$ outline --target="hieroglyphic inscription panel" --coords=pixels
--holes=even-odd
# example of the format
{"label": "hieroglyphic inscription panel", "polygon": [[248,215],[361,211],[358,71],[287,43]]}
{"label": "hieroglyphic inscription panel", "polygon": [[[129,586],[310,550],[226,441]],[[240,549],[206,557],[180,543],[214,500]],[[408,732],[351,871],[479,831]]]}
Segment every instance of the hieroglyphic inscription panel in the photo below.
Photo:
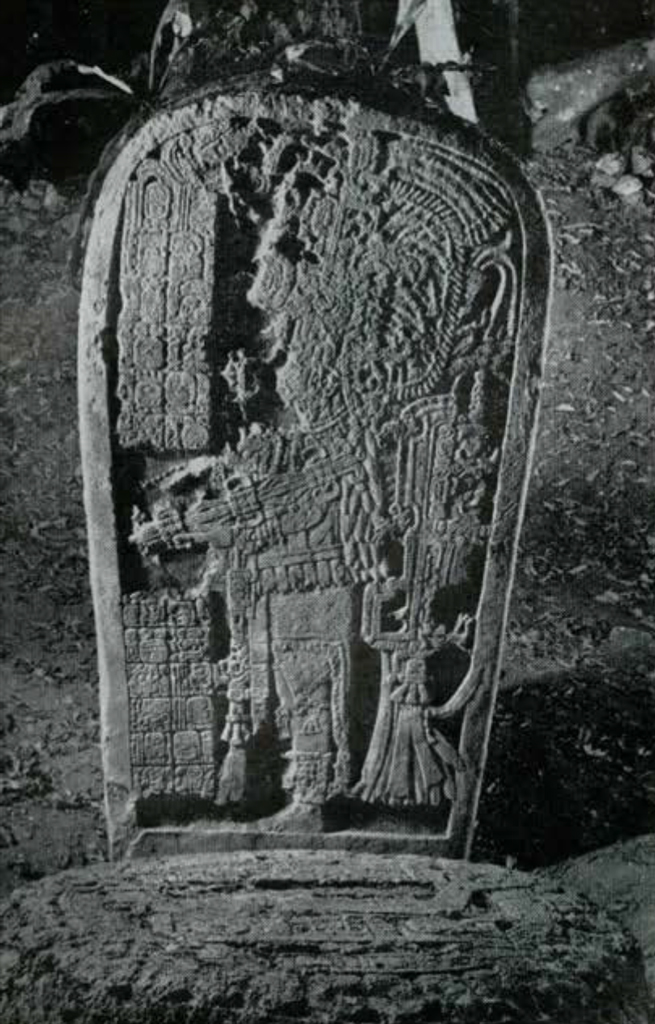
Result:
{"label": "hieroglyphic inscription panel", "polygon": [[144,161],[129,186],[125,199],[121,257],[121,310],[119,318],[120,352],[117,394],[122,404],[117,426],[120,442],[127,447],[150,446],[159,450],[205,450],[210,439],[210,340],[214,271],[214,242],[215,196],[199,187],[185,164],[177,168],[175,158],[165,163],[153,159]]}
{"label": "hieroglyphic inscription panel", "polygon": [[220,682],[210,662],[208,605],[202,599],[185,600],[127,595],[123,607],[123,619],[128,676],[131,758],[135,783],[142,795],[193,793],[206,798],[213,798],[216,782],[215,751],[215,700],[220,691]]}
{"label": "hieroglyphic inscription panel", "polygon": [[[396,830],[429,834],[454,850],[474,813],[529,460],[547,300],[548,244],[539,204],[517,170],[474,134],[447,122],[429,126],[401,120],[340,99],[311,100],[260,89],[183,108],[142,130],[105,185],[107,203],[121,209],[116,225],[120,256],[110,289],[118,354],[107,425],[115,437],[112,476],[118,515],[116,590],[122,609],[117,635],[125,665],[105,668],[104,686],[126,692],[131,794],[149,824],[201,818],[217,829],[293,834]],[[87,291],[95,288],[93,237],[87,265]]]}

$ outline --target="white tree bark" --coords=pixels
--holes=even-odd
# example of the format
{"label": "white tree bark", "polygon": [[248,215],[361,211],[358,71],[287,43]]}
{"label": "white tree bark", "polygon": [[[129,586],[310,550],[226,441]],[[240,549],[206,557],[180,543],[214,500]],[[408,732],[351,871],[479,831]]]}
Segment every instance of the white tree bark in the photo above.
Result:
{"label": "white tree bark", "polygon": [[[431,64],[450,62],[463,63],[463,57],[457,37],[452,4],[452,0],[426,0],[416,20],[416,27],[421,62]],[[460,71],[445,71],[445,77],[448,88],[447,102],[450,109],[455,115],[475,123],[477,118],[471,85],[467,73]],[[408,6],[408,0],[402,0],[401,9]]]}

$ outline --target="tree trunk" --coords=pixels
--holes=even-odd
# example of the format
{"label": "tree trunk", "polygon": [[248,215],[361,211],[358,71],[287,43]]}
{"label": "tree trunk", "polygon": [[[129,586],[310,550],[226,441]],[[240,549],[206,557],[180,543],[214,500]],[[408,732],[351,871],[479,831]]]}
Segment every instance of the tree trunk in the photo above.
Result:
{"label": "tree trunk", "polygon": [[[416,26],[421,63],[436,64],[450,62],[462,64],[463,56],[458,41],[451,0],[428,0],[417,19]],[[455,115],[472,122],[477,122],[477,116],[470,82],[465,71],[445,71],[444,75],[448,89],[447,103]]]}

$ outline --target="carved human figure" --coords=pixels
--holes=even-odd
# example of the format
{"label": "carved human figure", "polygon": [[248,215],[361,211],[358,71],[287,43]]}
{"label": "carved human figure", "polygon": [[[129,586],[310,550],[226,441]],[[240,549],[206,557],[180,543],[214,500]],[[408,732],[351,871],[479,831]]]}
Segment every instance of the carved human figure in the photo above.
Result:
{"label": "carved human figure", "polygon": [[[256,86],[171,115],[124,173],[117,265],[92,280],[117,280],[112,312],[117,354],[109,378],[113,491],[120,495],[119,596],[122,605],[132,777],[139,800],[197,793],[203,815],[291,830],[327,829],[327,809],[347,805],[368,822],[388,822],[401,811],[411,824],[430,814],[444,837],[459,805],[471,809],[478,777],[468,718],[490,712],[526,472],[538,374],[539,328],[531,328],[529,357],[518,344],[530,264],[522,210],[510,187],[479,139],[448,122],[425,126],[350,103],[338,94],[321,100]],[[543,325],[544,289],[532,322]],[[129,499],[133,506],[131,530],[123,511]],[[536,218],[534,198],[520,199]]]}

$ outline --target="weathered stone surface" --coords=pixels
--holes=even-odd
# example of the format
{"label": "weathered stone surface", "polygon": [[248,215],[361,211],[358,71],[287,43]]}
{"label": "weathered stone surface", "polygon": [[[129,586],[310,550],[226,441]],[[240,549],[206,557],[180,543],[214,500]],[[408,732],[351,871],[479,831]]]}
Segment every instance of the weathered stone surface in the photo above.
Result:
{"label": "weathered stone surface", "polygon": [[549,149],[577,135],[581,119],[618,93],[630,88],[641,88],[655,77],[655,40],[639,39],[597,51],[579,58],[560,64],[537,69],[531,76],[526,87],[526,97],[533,125],[532,142],[535,149]]}
{"label": "weathered stone surface", "polygon": [[[531,451],[548,293],[549,245],[540,204],[513,161],[455,119],[425,115],[425,121],[394,116],[388,95],[376,102],[370,81],[365,106],[342,84],[304,69],[297,82],[262,72],[159,114],[129,138],[104,182],[89,242],[81,310],[80,358],[82,444],[102,685],[104,764],[112,841],[117,851],[133,839],[168,848],[171,831],[193,820],[215,830],[215,845],[251,845],[253,833],[281,844],[352,843],[353,831],[397,845],[433,842],[440,851],[463,852],[475,813]],[[196,828],[183,835],[183,846],[207,841]]]}
{"label": "weathered stone surface", "polygon": [[651,834],[621,842],[554,866],[544,872],[544,876],[569,888],[582,892],[619,921],[638,941],[645,961],[646,975],[652,998],[655,1003],[655,835]]}
{"label": "weathered stone surface", "polygon": [[535,877],[498,868],[403,855],[395,857],[271,852],[129,863],[118,869],[85,869],[60,875],[19,891],[4,910],[3,978],[0,1014],[3,1024],[134,1024],[230,1024],[281,1024],[292,1019],[330,1024],[352,1021],[458,1024],[524,1024],[538,1021],[544,1024],[647,1024],[645,980],[637,944],[588,900]]}

